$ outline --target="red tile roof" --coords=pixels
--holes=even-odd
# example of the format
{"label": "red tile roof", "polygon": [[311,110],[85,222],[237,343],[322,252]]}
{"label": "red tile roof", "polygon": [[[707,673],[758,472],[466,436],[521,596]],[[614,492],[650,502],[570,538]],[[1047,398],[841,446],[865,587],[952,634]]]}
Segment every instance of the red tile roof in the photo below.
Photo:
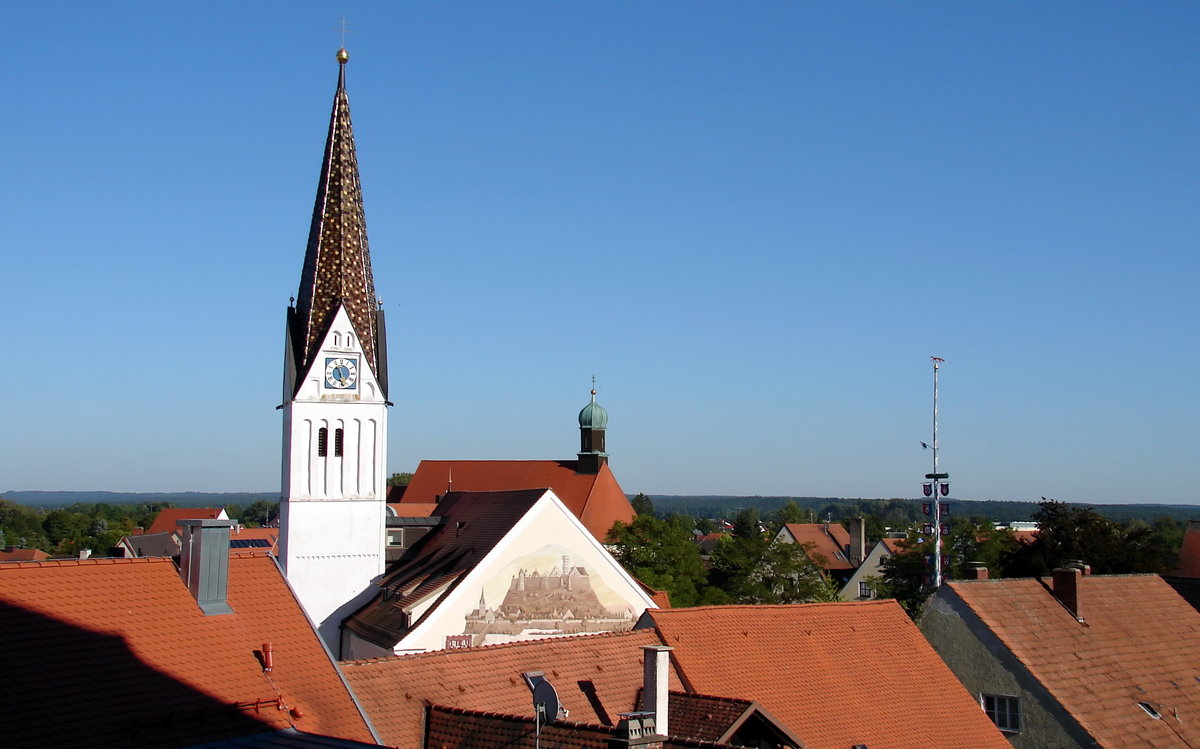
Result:
{"label": "red tile roof", "polygon": [[0,550],[0,562],[33,561],[47,560],[51,555],[39,549],[31,548],[11,548],[9,549]]}
{"label": "red tile roof", "polygon": [[[576,474],[576,461],[531,460],[527,461],[444,461],[422,460],[398,504],[400,508],[410,504],[434,504],[451,486],[454,491],[484,492],[542,488],[550,488],[599,541],[604,541],[614,522],[631,523],[636,514],[608,466],[604,465],[597,474]],[[408,512],[398,509],[398,514],[404,515]]]}
{"label": "red tile roof", "polygon": [[175,532],[180,520],[191,519],[216,519],[224,512],[224,508],[167,508],[160,511],[156,516],[150,528],[145,531],[147,534]]}
{"label": "red tile roof", "polygon": [[825,561],[819,565],[826,570],[846,571],[855,569],[846,557],[845,551],[850,542],[849,532],[842,525],[835,523],[788,523],[785,527],[798,544],[812,544],[807,556],[815,562],[819,561],[814,557],[819,554]]}
{"label": "red tile roof", "polygon": [[[630,711],[643,678],[643,646],[661,644],[652,630],[566,637],[457,650],[446,650],[401,657],[343,663],[343,671],[385,743],[405,747],[423,746],[423,711],[425,702],[472,710],[489,711],[509,715],[533,716],[532,699],[521,674],[528,671],[544,671],[546,679],[554,685],[572,720],[614,726],[620,713]],[[682,688],[674,669],[669,680],[672,690]]]}
{"label": "red tile roof", "polygon": [[[370,742],[372,737],[364,719],[272,558],[261,553],[232,555],[229,560],[228,599],[235,614],[204,617],[169,558],[65,560],[0,565],[0,615],[5,626],[0,651],[7,683],[20,686],[5,692],[4,743],[13,746],[67,746],[84,740],[91,745],[175,746],[196,744],[293,726],[303,731]],[[274,645],[274,670],[267,676],[256,655],[266,641]]]}
{"label": "red tile roof", "polygon": [[845,749],[856,744],[893,749],[929,749],[933,722],[938,726],[936,746],[940,749],[1011,749],[1009,744],[958,681],[894,600],[791,605],[719,606],[647,611],[639,625],[655,626],[664,644],[674,646],[673,658],[692,692],[732,695],[760,703],[812,749]]}
{"label": "red tile roof", "polygon": [[[946,586],[963,601],[1095,740],[1103,747],[1200,746],[1200,668],[1196,654],[1200,652],[1200,615],[1157,575],[1103,576],[1086,575],[1078,578],[1082,624],[1064,608],[1040,580],[1014,579],[950,582]],[[1137,705],[1140,701],[1153,705],[1164,718],[1156,721]]]}

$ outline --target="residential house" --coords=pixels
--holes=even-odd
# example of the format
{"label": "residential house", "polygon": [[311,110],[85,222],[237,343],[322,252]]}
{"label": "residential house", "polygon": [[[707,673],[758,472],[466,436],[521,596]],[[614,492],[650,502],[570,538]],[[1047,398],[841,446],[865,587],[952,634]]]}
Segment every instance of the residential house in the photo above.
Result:
{"label": "residential house", "polygon": [[776,535],[773,542],[805,544],[807,557],[822,571],[824,576],[842,586],[865,557],[865,527],[864,518],[853,518],[850,530],[838,523],[786,523]]}
{"label": "residential house", "polygon": [[874,599],[878,596],[872,584],[872,578],[881,578],[883,573],[882,562],[903,551],[904,538],[884,538],[875,544],[867,554],[864,560],[851,574],[841,589],[839,595],[840,599],[846,601]]}
{"label": "residential house", "polygon": [[1054,570],[1050,579],[987,579],[986,568],[976,573],[982,579],[947,582],[929,602],[919,622],[922,632],[964,685],[1016,747],[1190,747],[1200,746],[1200,669],[1195,654],[1200,651],[1200,614],[1156,575],[1093,576],[1083,564]]}
{"label": "residential house", "polygon": [[671,656],[688,692],[753,698],[810,749],[847,749],[858,746],[892,749],[1009,749],[1008,743],[923,637],[895,600],[792,605],[718,606],[646,611],[635,631],[654,630],[662,644],[674,648]]}
{"label": "residential house", "polygon": [[0,644],[0,658],[5,663],[4,742],[11,746],[109,746],[178,747],[266,734],[306,741],[303,736],[328,736],[354,742],[377,743],[370,726],[272,557],[262,552],[228,552],[229,520],[189,520],[180,568],[169,558],[57,560],[0,564],[0,603],[5,635]]}
{"label": "residential house", "polygon": [[191,519],[229,519],[224,508],[166,508],[159,511],[151,525],[144,533],[148,534],[171,533],[182,534],[181,521]]}

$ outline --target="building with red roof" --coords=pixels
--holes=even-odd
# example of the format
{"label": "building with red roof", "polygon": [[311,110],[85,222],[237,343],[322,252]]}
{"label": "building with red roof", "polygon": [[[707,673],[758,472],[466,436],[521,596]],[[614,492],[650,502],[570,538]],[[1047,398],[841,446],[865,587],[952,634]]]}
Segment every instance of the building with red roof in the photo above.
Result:
{"label": "building with red roof", "polygon": [[884,538],[875,544],[867,554],[863,562],[853,572],[841,588],[839,595],[840,600],[869,600],[878,597],[872,583],[872,578],[882,577],[883,571],[882,563],[901,552],[907,542],[905,538]]}
{"label": "building with red roof", "polygon": [[751,698],[768,710],[810,749],[845,749],[861,745],[891,749],[1009,749],[1008,743],[894,600],[814,604],[716,606],[646,611],[636,630],[654,630],[663,644],[674,648],[672,658],[687,691]]}
{"label": "building with red roof", "polygon": [[600,542],[604,542],[615,522],[631,523],[636,514],[608,465],[608,455],[605,451],[605,435],[608,417],[606,411],[596,403],[594,389],[591,401],[579,413],[581,448],[576,460],[421,460],[407,487],[389,499],[389,507],[398,517],[437,513],[436,505],[449,491],[500,492],[549,488]]}
{"label": "building with red roof", "polygon": [[1195,653],[1200,652],[1200,615],[1157,575],[1090,575],[1085,565],[1055,570],[1050,580],[1012,579],[955,581],[944,584],[923,612],[919,625],[929,641],[970,692],[1007,733],[1014,747],[1192,747],[1200,745],[1200,670]]}
{"label": "building with red roof", "polygon": [[33,548],[26,548],[8,547],[0,551],[0,562],[40,561],[49,559],[51,555],[39,549]]}
{"label": "building with red roof", "polygon": [[[185,544],[183,573],[170,558],[60,560],[0,564],[0,601],[5,635],[0,644],[6,679],[4,742],[12,746],[67,746],[72,745],[162,747],[186,746],[286,730],[376,744],[372,729],[271,556],[258,552],[231,554],[207,525]],[[193,564],[208,549],[208,564]],[[214,524],[219,533],[222,521],[193,521]],[[219,559],[227,561],[223,575]]]}
{"label": "building with red roof", "polygon": [[172,533],[180,533],[180,520],[191,519],[227,519],[228,517],[224,508],[166,508],[159,511],[149,529],[146,530],[145,534]]}
{"label": "building with red roof", "polygon": [[[865,541],[862,526],[863,518],[853,518],[858,524],[858,533],[853,539],[850,531],[839,523],[786,523],[775,536],[774,542],[798,543],[805,546],[807,557],[829,579],[834,580],[840,585],[844,584],[866,555],[861,549]],[[853,549],[857,547],[861,550],[855,555]]]}
{"label": "building with red roof", "polygon": [[656,692],[656,679],[662,679],[665,712],[655,712],[655,729],[665,728],[667,746],[800,746],[799,740],[754,700],[687,693],[684,681],[653,631],[642,630],[436,652],[393,658],[342,663],[343,670],[386,743],[407,747],[473,746],[533,746],[533,701],[523,674],[540,673],[556,690],[564,713],[552,724],[557,730],[543,735],[542,746],[609,747],[623,714],[646,709],[663,711],[662,703],[644,702],[646,692]]}

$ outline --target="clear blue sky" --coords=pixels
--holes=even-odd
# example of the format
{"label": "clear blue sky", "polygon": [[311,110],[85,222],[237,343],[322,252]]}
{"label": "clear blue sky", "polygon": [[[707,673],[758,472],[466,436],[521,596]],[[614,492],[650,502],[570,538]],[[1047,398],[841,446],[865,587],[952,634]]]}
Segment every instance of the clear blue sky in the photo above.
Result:
{"label": "clear blue sky", "polygon": [[1193,2],[515,2],[22,3],[7,8],[2,225],[6,389],[0,445],[0,490],[269,491],[279,487],[283,313],[299,277],[335,81],[338,17],[350,20],[348,80],[377,286],[388,313],[392,390],[389,471],[411,470],[421,458],[570,458],[578,448],[576,415],[597,375],[614,471],[627,492],[916,497],[929,461],[932,353],[946,358],[941,379],[941,460],[958,498],[1200,502],[1200,209],[1200,4]]}

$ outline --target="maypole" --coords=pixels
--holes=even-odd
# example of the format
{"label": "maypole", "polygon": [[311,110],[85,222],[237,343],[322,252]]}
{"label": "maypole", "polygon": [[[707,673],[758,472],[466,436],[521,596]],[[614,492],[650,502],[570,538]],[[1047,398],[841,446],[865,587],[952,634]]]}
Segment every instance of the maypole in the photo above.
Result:
{"label": "maypole", "polygon": [[932,587],[936,590],[942,584],[943,574],[942,538],[944,529],[942,519],[944,515],[949,515],[949,505],[941,502],[941,498],[949,495],[949,474],[939,472],[938,451],[938,379],[939,367],[945,360],[939,357],[930,356],[933,366],[933,403],[932,472],[925,475],[927,481],[923,486],[924,495],[932,500],[924,505],[925,514],[932,517],[932,532],[934,543],[932,566]]}

